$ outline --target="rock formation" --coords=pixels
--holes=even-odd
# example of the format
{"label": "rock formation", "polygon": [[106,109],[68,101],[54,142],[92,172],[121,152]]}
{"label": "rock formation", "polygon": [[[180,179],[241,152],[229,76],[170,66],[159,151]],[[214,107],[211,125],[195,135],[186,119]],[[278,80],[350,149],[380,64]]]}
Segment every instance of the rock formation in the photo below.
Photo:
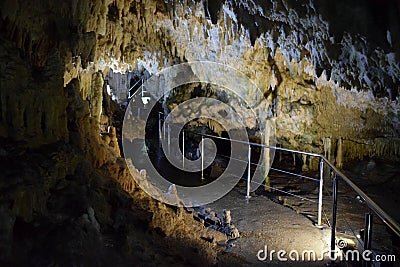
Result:
{"label": "rock formation", "polygon": [[[112,117],[107,119],[103,98],[110,97],[102,93],[107,72],[124,72],[142,64],[150,74],[177,63],[195,60],[208,60],[223,63],[236,68],[250,77],[265,95],[264,117],[275,122],[278,142],[285,147],[330,154],[339,166],[342,161],[374,155],[395,159],[400,157],[399,120],[399,92],[400,70],[395,48],[399,41],[393,32],[387,35],[388,47],[375,47],[365,37],[349,34],[334,36],[329,30],[329,24],[312,2],[290,4],[286,0],[258,1],[196,1],[148,0],[40,1],[2,0],[0,24],[0,164],[2,172],[0,176],[0,264],[44,266],[69,264],[82,265],[136,265],[155,266],[161,264],[185,263],[193,255],[198,265],[215,263],[218,251],[210,249],[211,245],[197,238],[204,229],[188,216],[151,199],[135,186],[122,158]],[[99,127],[104,123],[109,124],[106,132]],[[169,251],[171,245],[179,252]]]}

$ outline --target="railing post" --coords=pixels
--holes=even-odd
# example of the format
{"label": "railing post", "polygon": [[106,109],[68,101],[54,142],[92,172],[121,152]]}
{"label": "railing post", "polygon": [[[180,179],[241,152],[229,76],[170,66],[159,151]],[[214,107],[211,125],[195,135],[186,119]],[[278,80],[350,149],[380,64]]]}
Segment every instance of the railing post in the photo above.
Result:
{"label": "railing post", "polygon": [[142,98],[144,95],[144,91],[143,82],[143,78],[141,81],[141,94]]}
{"label": "railing post", "polygon": [[204,180],[204,159],[205,155],[204,146],[204,138],[202,134],[201,141],[201,179]]}
{"label": "railing post", "polygon": [[167,127],[168,131],[168,134],[167,132],[168,141],[167,139],[168,143],[168,155],[170,155],[170,140],[171,142],[170,138],[171,140],[170,135],[170,126],[168,123],[168,129]]}
{"label": "railing post", "polygon": [[[372,236],[372,231],[373,215],[371,212],[371,210],[369,210],[368,213],[365,214],[365,218],[364,237],[364,248],[363,246],[364,251],[369,250],[371,250]],[[371,266],[371,259],[367,260],[363,258],[363,266],[367,267]]]}
{"label": "railing post", "polygon": [[159,111],[158,116],[158,122],[159,138],[159,146],[161,146],[162,135],[161,122],[161,115]]}
{"label": "railing post", "polygon": [[333,199],[332,216],[331,233],[331,243],[330,256],[331,264],[335,266],[335,262],[336,256],[335,258],[336,246],[336,230],[337,210],[337,201],[338,195],[337,197],[338,191],[338,181],[336,173],[335,174],[333,178],[333,187],[332,191]]}
{"label": "railing post", "polygon": [[183,129],[182,132],[182,153],[183,169],[185,168],[184,160],[185,162],[185,133]]}
{"label": "railing post", "polygon": [[322,157],[320,158],[319,169],[319,180],[320,178],[319,185],[319,189],[318,208],[318,219],[317,226],[320,227],[322,226],[322,213],[323,195],[323,178],[324,172],[323,170],[324,166],[324,162]]}
{"label": "railing post", "polygon": [[161,132],[162,132],[161,126],[161,122],[160,113],[158,113],[158,127],[159,137],[158,144],[157,161],[157,166],[159,166],[162,153],[162,136]]}
{"label": "railing post", "polygon": [[[167,130],[163,131],[163,138],[165,141],[166,135],[166,131]],[[163,118],[164,126],[165,124],[165,114],[162,115],[164,115]],[[165,127],[164,128],[165,130]]]}
{"label": "railing post", "polygon": [[249,143],[248,148],[248,166],[247,181],[246,194],[246,198],[249,199],[250,197],[250,177],[251,161],[251,146]]}

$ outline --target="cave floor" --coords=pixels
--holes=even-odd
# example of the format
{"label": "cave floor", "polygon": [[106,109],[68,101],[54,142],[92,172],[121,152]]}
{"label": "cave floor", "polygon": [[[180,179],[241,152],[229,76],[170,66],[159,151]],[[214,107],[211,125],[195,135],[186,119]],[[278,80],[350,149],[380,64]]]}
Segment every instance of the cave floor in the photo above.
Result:
{"label": "cave floor", "polygon": [[[330,190],[332,182],[327,178],[323,198],[323,229],[317,228],[315,224],[317,211],[317,204],[306,200],[288,195],[283,195],[274,191],[268,192],[260,188],[252,196],[247,202],[245,197],[246,193],[245,183],[240,184],[224,197],[207,206],[221,217],[224,209],[231,210],[232,223],[238,228],[241,236],[232,246],[226,249],[225,253],[238,256],[250,266],[265,266],[285,264],[291,264],[295,266],[320,266],[329,261],[326,253],[324,261],[305,261],[295,262],[290,260],[287,253],[283,258],[288,258],[288,262],[279,261],[275,252],[271,261],[269,254],[273,251],[285,250],[288,254],[292,249],[298,251],[301,259],[302,251],[311,250],[316,252],[317,258],[321,257],[322,253],[329,250],[330,238],[330,226],[332,198]],[[399,187],[397,176],[399,172],[399,166],[376,160],[376,164],[368,168],[372,161],[357,161],[348,166],[344,172],[377,202],[383,208],[398,221],[399,215],[397,206],[399,196],[397,192]],[[337,229],[337,238],[355,241],[353,232],[364,227],[364,215],[366,211],[365,205],[359,202],[352,191],[341,183],[339,190]],[[318,192],[318,185],[298,179],[287,179],[290,177],[271,172],[271,185],[282,190],[286,190],[317,202]],[[374,219],[373,250],[383,254],[390,254],[398,250],[384,225],[379,220]],[[257,254],[259,250],[265,249],[266,245],[268,250],[268,258],[264,261],[258,260]],[[316,176],[316,173],[310,172],[308,176]],[[266,256],[262,252],[261,256]]]}
{"label": "cave floor", "polygon": [[[301,261],[302,257],[302,252],[306,250],[314,250],[319,259],[323,252],[329,250],[330,230],[329,228],[320,229],[313,225],[313,222],[303,215],[297,213],[293,210],[289,208],[274,202],[265,196],[261,195],[254,195],[247,201],[245,197],[245,186],[237,186],[227,195],[215,202],[207,205],[210,208],[219,215],[223,213],[223,209],[228,209],[231,211],[232,223],[238,228],[241,237],[236,240],[231,246],[228,245],[225,252],[239,257],[246,261],[245,266],[264,266],[284,264],[292,264],[296,266],[321,266],[328,261],[326,256],[325,260],[317,261]],[[298,251],[300,258],[300,262],[290,260],[287,253],[284,257],[290,261],[286,262],[279,261],[275,251],[271,260],[270,255],[274,249],[276,251],[284,250],[288,253],[292,250]],[[268,256],[266,260],[260,261],[257,256],[259,250],[264,250],[267,245]],[[266,253],[261,253],[259,256],[264,257]]]}

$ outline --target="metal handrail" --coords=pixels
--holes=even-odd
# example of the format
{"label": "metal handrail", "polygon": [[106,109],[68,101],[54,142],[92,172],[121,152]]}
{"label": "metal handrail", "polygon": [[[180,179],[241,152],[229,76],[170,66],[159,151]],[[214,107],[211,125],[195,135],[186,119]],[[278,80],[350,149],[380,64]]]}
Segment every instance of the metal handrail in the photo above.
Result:
{"label": "metal handrail", "polygon": [[140,91],[138,89],[135,93],[131,95],[130,93],[132,89],[134,89],[141,81],[142,85],[139,88],[142,86],[143,86],[144,79],[142,78],[140,78],[137,82],[128,89],[128,98],[130,99],[138,92]]}
{"label": "metal handrail", "polygon": [[[319,179],[317,179],[307,176],[295,173],[294,173],[271,167],[270,168],[270,169],[275,171],[290,175],[305,179],[306,179],[319,182]],[[223,155],[219,154],[216,154],[222,157],[232,159],[241,162],[246,162],[246,163],[248,162],[240,159],[239,159]],[[252,162],[249,164],[253,166],[261,167],[265,166],[265,165]]]}
{"label": "metal handrail", "polygon": [[143,81],[143,78],[140,79],[133,85],[129,88],[129,91],[133,89],[138,83]]}
{"label": "metal handrail", "polygon": [[231,139],[223,137],[215,136],[206,134],[191,132],[194,134],[200,135],[212,138],[223,140],[231,141],[243,144],[261,147],[265,148],[269,148],[282,151],[294,153],[298,153],[310,156],[319,157],[321,157],[321,155],[319,154],[301,151],[294,150],[290,149],[287,149],[280,147],[265,145],[257,143],[252,142],[248,142],[240,140]]}
{"label": "metal handrail", "polygon": [[396,235],[400,237],[400,225],[377,204],[368,196],[355,184],[346,176],[331,163],[327,160],[324,156],[320,155],[324,162],[329,165],[329,166],[342,180],[346,182],[349,187],[360,196],[370,209],[371,208],[379,217]]}
{"label": "metal handrail", "polygon": [[[370,209],[374,211],[383,222],[400,238],[400,225],[377,204],[368,196],[355,184],[345,175],[339,170],[329,161],[322,155],[320,154],[301,151],[291,149],[287,149],[279,147],[266,145],[257,143],[249,142],[211,135],[202,133],[198,133],[190,131],[192,133],[204,137],[208,137],[223,140],[231,141],[248,145],[259,146],[259,147],[275,149],[277,150],[294,153],[298,153],[302,154],[316,157],[320,159],[320,163],[326,163],[336,175],[335,179],[336,181],[337,176],[343,180],[355,193],[357,193]],[[337,184],[336,189],[337,191]]]}

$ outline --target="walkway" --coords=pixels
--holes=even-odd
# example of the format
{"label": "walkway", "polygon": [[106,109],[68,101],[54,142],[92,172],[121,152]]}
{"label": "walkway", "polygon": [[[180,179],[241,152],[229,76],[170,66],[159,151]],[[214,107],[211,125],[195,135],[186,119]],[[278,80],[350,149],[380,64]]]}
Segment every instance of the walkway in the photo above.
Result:
{"label": "walkway", "polygon": [[[282,262],[278,261],[277,253],[273,254],[273,261],[269,261],[269,255],[272,250],[278,251],[283,249],[288,253],[292,250],[297,250],[302,260],[302,252],[306,250],[312,250],[317,253],[317,257],[321,257],[322,251],[329,251],[330,228],[320,229],[314,226],[310,220],[290,209],[272,201],[266,197],[261,195],[255,195],[247,202],[245,198],[246,188],[237,186],[227,195],[221,199],[206,206],[220,215],[223,209],[227,209],[231,210],[232,222],[239,230],[241,237],[226,252],[234,254],[246,260],[248,266],[266,266],[291,263],[296,266],[322,266],[325,262],[320,261],[312,262],[307,261],[301,262],[291,262],[287,253],[285,256],[290,262]],[[264,262],[258,260],[257,251],[264,249],[267,244],[268,251],[268,257]],[[265,257],[264,252],[260,256]]]}

